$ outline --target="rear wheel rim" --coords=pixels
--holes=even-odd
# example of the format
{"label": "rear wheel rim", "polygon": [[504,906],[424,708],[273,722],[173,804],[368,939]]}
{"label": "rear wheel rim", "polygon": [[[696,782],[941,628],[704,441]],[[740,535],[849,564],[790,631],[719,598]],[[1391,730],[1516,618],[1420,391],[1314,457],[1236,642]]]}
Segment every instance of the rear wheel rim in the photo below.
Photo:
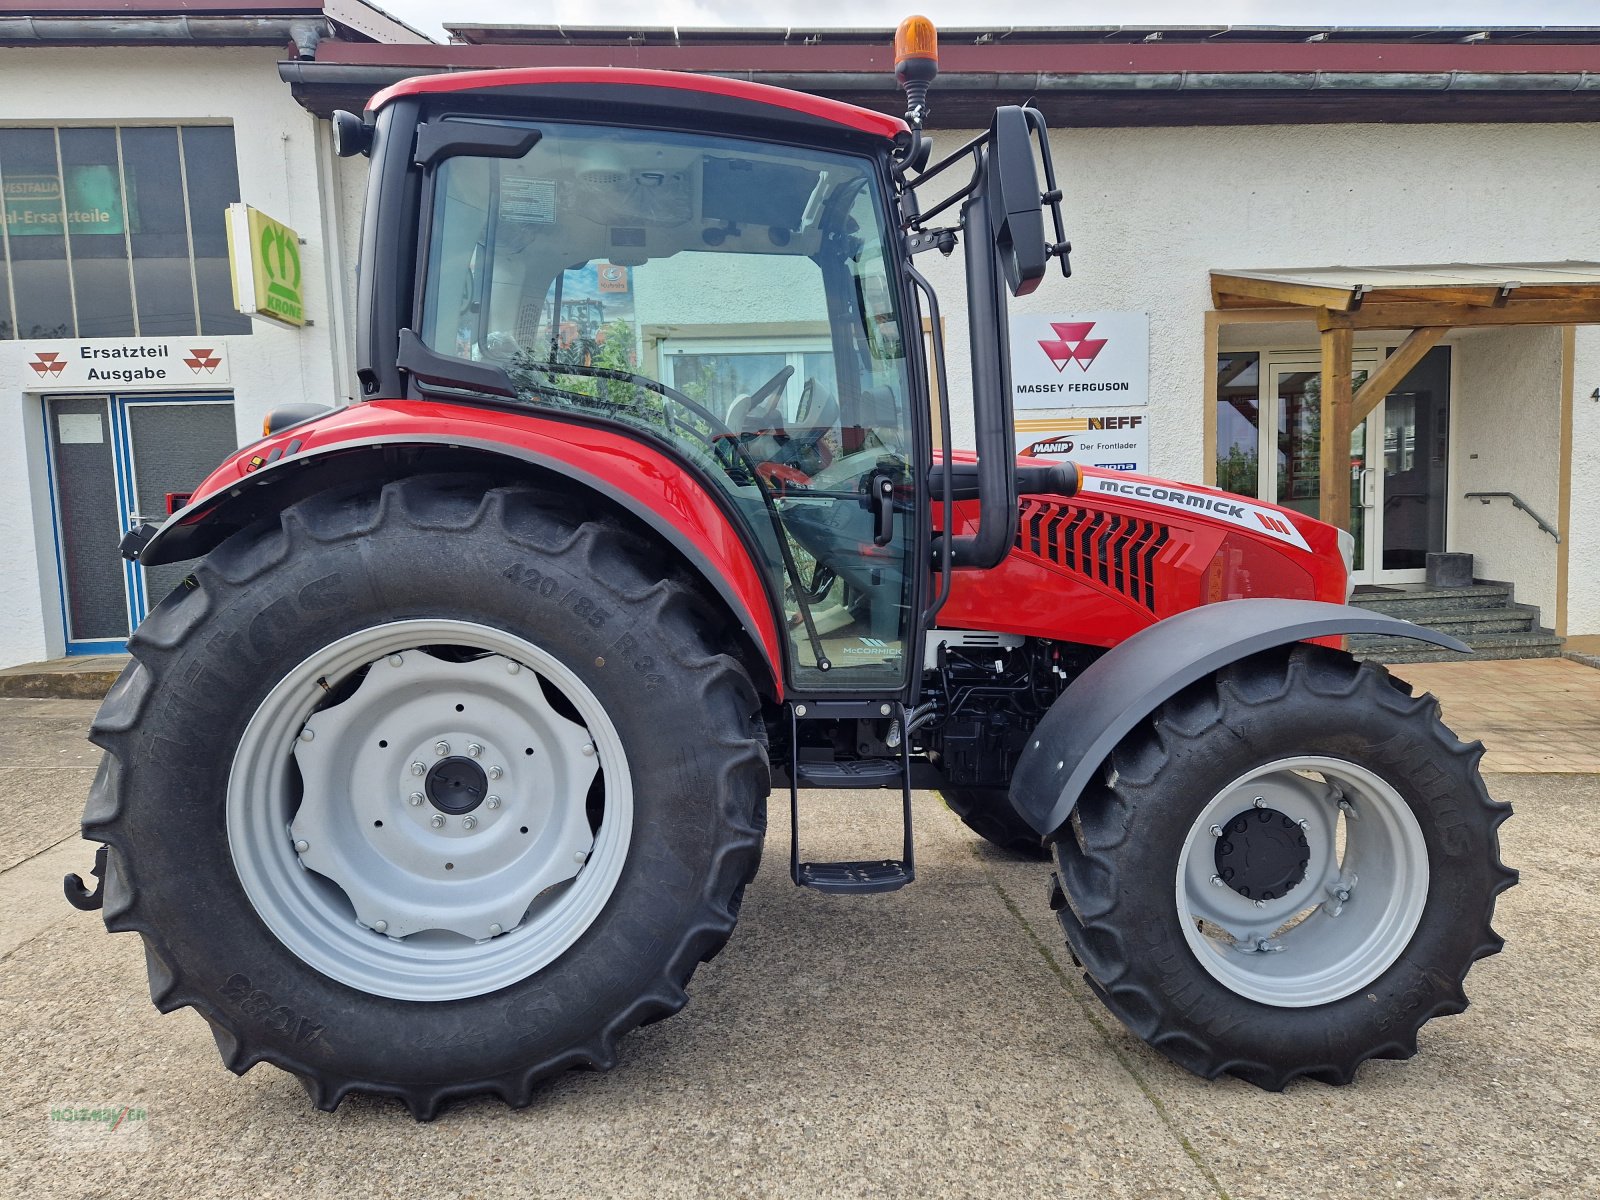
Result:
{"label": "rear wheel rim", "polygon": [[1416,932],[1426,904],[1429,876],[1426,842],[1416,816],[1396,788],[1372,771],[1346,759],[1298,755],[1270,762],[1241,775],[1206,803],[1187,834],[1176,871],[1176,906],[1186,941],[1205,971],[1237,994],[1274,1007],[1310,1007],[1340,1000],[1374,981],[1400,957]]}
{"label": "rear wheel rim", "polygon": [[367,993],[403,1000],[440,1001],[485,994],[519,982],[554,962],[594,924],[614,891],[626,860],[634,818],[631,779],[620,736],[594,693],[564,663],[524,638],[478,623],[441,619],[388,622],[339,638],[290,670],[253,714],[235,754],[226,803],[230,850],[242,885],[256,912],[288,950],[321,973]]}

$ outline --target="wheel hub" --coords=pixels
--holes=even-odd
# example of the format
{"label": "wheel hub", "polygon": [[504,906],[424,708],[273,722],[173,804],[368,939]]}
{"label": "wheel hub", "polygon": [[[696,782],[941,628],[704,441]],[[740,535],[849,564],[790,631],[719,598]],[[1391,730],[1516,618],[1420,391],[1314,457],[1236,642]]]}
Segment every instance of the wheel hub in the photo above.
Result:
{"label": "wheel hub", "polygon": [[426,931],[444,931],[475,940],[494,938],[519,927],[537,897],[583,871],[595,842],[584,802],[599,765],[589,731],[552,708],[536,673],[501,655],[452,662],[413,649],[376,661],[346,700],[309,716],[293,749],[304,790],[288,831],[301,865],[340,888],[361,924],[392,939]]}
{"label": "wheel hub", "polygon": [[1310,859],[1310,847],[1300,824],[1278,810],[1267,807],[1255,807],[1239,813],[1224,828],[1215,848],[1215,864],[1218,877],[1240,895],[1251,900],[1273,900],[1283,896],[1304,881]]}
{"label": "wheel hub", "polygon": [[487,794],[488,778],[483,768],[472,759],[460,756],[451,756],[438,761],[427,773],[424,790],[429,802],[442,813],[458,816],[471,812],[481,804]]}

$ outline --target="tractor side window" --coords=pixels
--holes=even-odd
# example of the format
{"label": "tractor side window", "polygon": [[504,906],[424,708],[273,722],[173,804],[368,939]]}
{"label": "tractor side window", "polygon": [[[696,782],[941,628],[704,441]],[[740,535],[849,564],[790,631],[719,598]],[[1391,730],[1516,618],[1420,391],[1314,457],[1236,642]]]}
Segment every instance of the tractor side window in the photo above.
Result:
{"label": "tractor side window", "polygon": [[[436,168],[419,330],[434,352],[503,368],[523,402],[620,424],[668,445],[737,508],[782,604],[794,684],[853,691],[898,688],[906,677],[912,596],[914,464],[907,366],[883,218],[869,160],[840,154],[696,135],[540,123],[541,139],[520,159],[450,157]],[[873,507],[886,485],[894,504]]]}

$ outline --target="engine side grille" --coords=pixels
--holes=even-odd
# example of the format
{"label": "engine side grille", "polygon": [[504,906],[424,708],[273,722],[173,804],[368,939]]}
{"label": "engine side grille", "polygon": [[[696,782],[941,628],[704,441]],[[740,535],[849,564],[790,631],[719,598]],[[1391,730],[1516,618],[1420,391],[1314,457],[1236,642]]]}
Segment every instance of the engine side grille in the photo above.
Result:
{"label": "engine side grille", "polygon": [[1154,562],[1169,539],[1168,527],[1141,519],[1073,506],[1023,499],[1016,548],[1119,592],[1153,612],[1155,608]]}

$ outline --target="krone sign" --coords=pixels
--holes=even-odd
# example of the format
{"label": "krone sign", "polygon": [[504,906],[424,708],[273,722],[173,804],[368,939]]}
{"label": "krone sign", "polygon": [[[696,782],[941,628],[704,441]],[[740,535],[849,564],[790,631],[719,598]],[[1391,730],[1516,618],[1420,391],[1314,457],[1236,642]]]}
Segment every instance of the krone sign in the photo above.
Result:
{"label": "krone sign", "polygon": [[1062,316],[1014,313],[1010,317],[1010,348],[1015,410],[1059,409],[1077,407],[1143,406],[1149,402],[1149,320],[1144,312],[1093,312]]}
{"label": "krone sign", "polygon": [[296,328],[305,325],[300,239],[293,229],[244,204],[236,203],[228,206],[226,227],[235,307],[240,313],[273,320]]}

